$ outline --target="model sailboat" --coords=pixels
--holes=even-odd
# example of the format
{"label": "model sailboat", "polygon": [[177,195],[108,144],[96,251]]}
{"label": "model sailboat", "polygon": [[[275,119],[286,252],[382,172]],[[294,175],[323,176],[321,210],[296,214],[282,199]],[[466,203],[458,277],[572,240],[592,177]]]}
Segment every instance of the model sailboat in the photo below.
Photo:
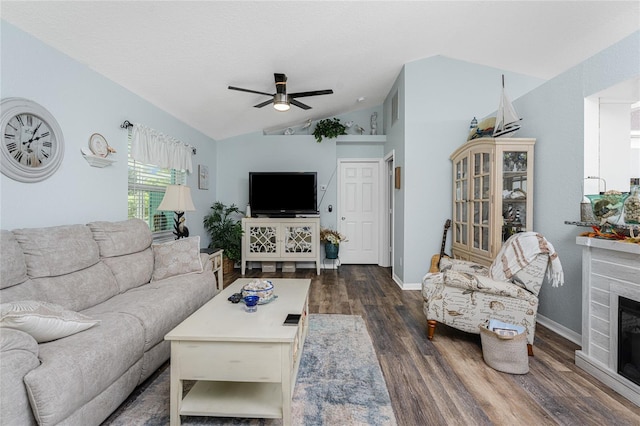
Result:
{"label": "model sailboat", "polygon": [[521,127],[519,122],[522,118],[519,118],[504,89],[504,75],[502,75],[502,92],[493,133],[493,137],[497,137],[509,135],[513,135]]}

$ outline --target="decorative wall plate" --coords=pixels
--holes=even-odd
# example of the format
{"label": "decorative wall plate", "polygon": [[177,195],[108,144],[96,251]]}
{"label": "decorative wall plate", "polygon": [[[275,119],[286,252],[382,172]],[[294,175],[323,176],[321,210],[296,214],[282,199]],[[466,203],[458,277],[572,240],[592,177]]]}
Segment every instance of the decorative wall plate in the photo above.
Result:
{"label": "decorative wall plate", "polygon": [[95,156],[104,158],[108,156],[109,152],[109,146],[105,138],[101,134],[95,133],[91,135],[89,142],[89,147]]}

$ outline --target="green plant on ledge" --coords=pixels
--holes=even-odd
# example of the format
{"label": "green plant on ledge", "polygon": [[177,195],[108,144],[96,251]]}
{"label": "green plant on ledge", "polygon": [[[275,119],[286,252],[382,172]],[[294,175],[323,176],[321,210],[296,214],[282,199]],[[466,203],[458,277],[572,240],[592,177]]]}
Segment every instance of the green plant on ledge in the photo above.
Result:
{"label": "green plant on ledge", "polygon": [[235,262],[241,260],[241,240],[243,233],[241,221],[239,219],[245,214],[234,204],[228,206],[218,201],[211,206],[210,213],[204,217],[203,224],[211,239],[211,243],[208,248],[220,248],[224,249],[224,257],[225,257]]}
{"label": "green plant on ledge", "polygon": [[340,123],[340,119],[336,118],[332,119],[324,119],[318,121],[314,130],[313,134],[317,142],[320,143],[323,137],[329,138],[329,139],[338,137],[340,135],[346,135],[346,127]]}

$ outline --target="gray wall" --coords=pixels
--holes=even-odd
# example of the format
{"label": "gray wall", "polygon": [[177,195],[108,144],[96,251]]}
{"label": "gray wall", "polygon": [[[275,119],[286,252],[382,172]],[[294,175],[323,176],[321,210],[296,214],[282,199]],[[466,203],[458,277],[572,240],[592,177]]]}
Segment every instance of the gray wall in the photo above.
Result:
{"label": "gray wall", "polygon": [[559,254],[565,274],[565,283],[563,287],[555,288],[545,285],[541,290],[539,313],[577,333],[581,334],[581,250],[575,243],[576,236],[587,229],[563,224],[565,220],[579,220],[579,203],[582,198],[582,184],[584,176],[584,98],[616,84],[640,76],[640,32],[637,32],[542,85],[514,102],[517,111],[524,117],[521,133],[536,137],[535,157],[534,218],[535,230],[546,236],[553,244]]}
{"label": "gray wall", "polygon": [[[336,229],[337,197],[337,158],[382,158],[383,147],[377,144],[357,143],[351,144],[324,138],[321,143],[317,143],[314,137],[303,132],[292,135],[264,135],[261,131],[217,141],[217,189],[218,199],[226,204],[236,203],[243,211],[248,203],[248,175],[250,171],[312,171],[318,173],[318,185],[327,185],[326,193],[318,191],[318,200],[321,217],[321,226]],[[373,112],[378,112],[378,131],[382,132],[382,106],[359,110],[352,113],[336,116],[343,124],[351,119],[370,132],[370,117]],[[334,207],[332,212],[327,211],[328,204]],[[349,134],[356,134],[352,128]]]}
{"label": "gray wall", "polygon": [[[402,223],[396,226],[403,232],[396,236],[396,250],[394,254],[395,271],[406,286],[419,287],[422,278],[429,268],[431,256],[440,251],[444,221],[451,217],[452,183],[452,166],[449,157],[454,150],[465,142],[468,135],[470,121],[474,116],[480,119],[492,113],[498,106],[501,84],[501,74],[505,75],[507,90],[511,97],[517,97],[540,85],[542,80],[535,78],[440,56],[436,56],[406,64],[385,102],[385,117],[390,116],[390,100],[397,87],[401,87],[401,104],[402,130],[391,129],[386,149],[397,149],[397,164],[403,167],[403,186],[396,201],[396,210]],[[530,136],[522,131],[521,136]],[[448,247],[451,243],[449,234]]]}
{"label": "gray wall", "polygon": [[[209,244],[201,221],[211,200],[215,199],[216,161],[215,141],[209,138],[101,75],[2,20],[1,30],[1,80],[0,87],[3,99],[9,97],[21,97],[33,100],[48,109],[57,120],[64,134],[65,150],[63,162],[57,172],[51,177],[41,182],[28,184],[15,181],[0,174],[0,226],[5,229],[72,224],[100,220],[123,220],[127,218],[127,153],[128,133],[118,127],[125,119],[145,124],[196,147],[197,155],[193,157],[194,171],[188,178],[197,212],[186,212],[187,221],[192,235],[199,235]],[[90,167],[81,154],[80,149],[87,146],[92,133],[101,133],[117,151],[113,158],[117,160],[113,165],[102,168]],[[197,164],[209,165],[210,181],[209,191],[197,189]]]}
{"label": "gray wall", "polygon": [[[406,174],[405,165],[405,111],[406,107],[405,102],[405,66],[401,71],[384,102],[384,127],[387,140],[384,149],[385,155],[394,152],[394,163],[395,167],[401,167],[401,183],[406,182],[404,178]],[[400,189],[395,189],[393,194],[394,202],[393,257],[392,261],[394,278],[402,283],[404,279],[404,269],[400,259],[404,259],[405,217],[405,193],[406,185],[402,184]],[[391,103],[395,93],[398,93],[398,120],[393,122],[391,115],[392,111]]]}

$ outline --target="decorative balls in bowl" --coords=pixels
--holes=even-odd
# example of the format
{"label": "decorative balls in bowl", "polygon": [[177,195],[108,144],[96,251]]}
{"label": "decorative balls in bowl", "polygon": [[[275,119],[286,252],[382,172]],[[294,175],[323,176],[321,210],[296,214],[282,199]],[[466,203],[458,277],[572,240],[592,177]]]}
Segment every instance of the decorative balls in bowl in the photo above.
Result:
{"label": "decorative balls in bowl", "polygon": [[268,280],[255,279],[246,284],[242,289],[242,296],[244,297],[254,295],[258,296],[259,298],[258,304],[262,304],[270,302],[274,297],[274,286],[272,282]]}

